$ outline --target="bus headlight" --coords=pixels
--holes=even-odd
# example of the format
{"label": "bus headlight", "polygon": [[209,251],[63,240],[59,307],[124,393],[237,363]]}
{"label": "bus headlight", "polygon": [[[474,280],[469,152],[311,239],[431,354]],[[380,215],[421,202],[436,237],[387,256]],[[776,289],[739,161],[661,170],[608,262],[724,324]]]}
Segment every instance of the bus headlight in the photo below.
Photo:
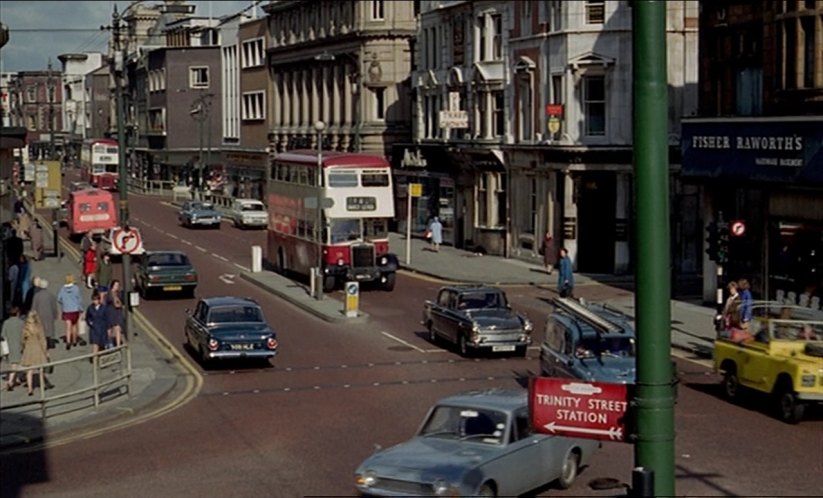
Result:
{"label": "bus headlight", "polygon": [[337,265],[339,266],[343,266],[345,262],[344,261],[342,258],[339,258],[337,261]]}
{"label": "bus headlight", "polygon": [[383,266],[387,265],[388,263],[388,258],[385,256],[384,256],[380,258],[380,265]]}

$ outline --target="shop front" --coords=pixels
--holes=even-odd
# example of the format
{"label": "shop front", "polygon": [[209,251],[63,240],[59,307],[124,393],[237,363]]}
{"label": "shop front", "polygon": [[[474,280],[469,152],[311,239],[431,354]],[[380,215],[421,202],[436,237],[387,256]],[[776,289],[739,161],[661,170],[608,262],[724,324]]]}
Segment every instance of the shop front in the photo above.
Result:
{"label": "shop front", "polygon": [[[755,298],[780,301],[819,309],[823,291],[823,118],[798,117],[743,119],[691,119],[683,121],[682,150],[682,180],[699,184],[702,191],[703,222],[722,221],[740,228],[729,234],[729,259],[723,266],[724,279],[747,278],[751,283]],[[714,302],[717,285],[717,265],[704,253],[703,264],[704,300]]]}
{"label": "shop front", "polygon": [[251,198],[264,201],[267,175],[268,154],[264,151],[256,151],[224,150],[223,155],[224,168],[219,177],[214,177],[215,186],[220,189],[224,195],[237,198]]}

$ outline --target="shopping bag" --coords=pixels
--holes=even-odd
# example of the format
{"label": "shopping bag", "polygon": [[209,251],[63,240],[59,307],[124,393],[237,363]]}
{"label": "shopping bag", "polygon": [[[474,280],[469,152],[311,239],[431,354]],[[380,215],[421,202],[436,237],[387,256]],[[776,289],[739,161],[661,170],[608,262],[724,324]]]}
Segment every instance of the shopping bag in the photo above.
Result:
{"label": "shopping bag", "polygon": [[5,339],[1,339],[3,340],[0,340],[0,356],[8,356],[10,353],[8,343]]}
{"label": "shopping bag", "polygon": [[78,322],[78,335],[81,337],[87,337],[88,335],[88,325],[86,321],[84,316],[81,315],[81,316]]}

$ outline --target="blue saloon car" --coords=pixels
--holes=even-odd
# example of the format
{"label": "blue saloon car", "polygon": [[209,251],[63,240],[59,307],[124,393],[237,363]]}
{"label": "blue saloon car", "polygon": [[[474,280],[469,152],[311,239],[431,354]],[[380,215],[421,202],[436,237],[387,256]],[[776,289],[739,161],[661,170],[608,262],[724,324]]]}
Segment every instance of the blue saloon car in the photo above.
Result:
{"label": "blue saloon car", "polygon": [[629,318],[617,311],[600,304],[585,304],[570,298],[556,298],[554,302],[554,310],[549,316],[546,323],[544,339],[540,349],[540,366],[541,374],[548,377],[573,378],[588,381],[634,384],[636,376],[636,359],[635,334]]}
{"label": "blue saloon car", "polygon": [[275,331],[267,323],[260,305],[252,299],[228,296],[204,298],[200,299],[193,311],[187,309],[184,335],[187,345],[198,355],[204,364],[208,364],[215,360],[238,359],[270,359],[277,354],[279,345]]}
{"label": "blue saloon car", "polygon": [[356,488],[362,493],[373,496],[518,496],[551,483],[561,488],[570,487],[599,445],[597,441],[534,433],[529,421],[528,394],[525,389],[489,389],[462,393],[442,399],[431,408],[417,434],[407,441],[375,453],[358,466],[354,474]]}

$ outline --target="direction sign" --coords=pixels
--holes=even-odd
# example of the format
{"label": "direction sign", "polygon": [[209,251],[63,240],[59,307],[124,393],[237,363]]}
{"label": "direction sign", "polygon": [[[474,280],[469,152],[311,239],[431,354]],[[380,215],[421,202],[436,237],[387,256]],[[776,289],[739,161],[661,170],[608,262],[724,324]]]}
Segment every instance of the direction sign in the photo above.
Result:
{"label": "direction sign", "polygon": [[532,425],[538,432],[591,439],[599,439],[617,441],[625,441],[626,414],[628,403],[628,390],[626,385],[600,382],[585,382],[573,379],[562,378],[536,377],[531,380],[529,388],[530,416]]}
{"label": "direction sign", "polygon": [[129,230],[122,228],[117,228],[112,235],[112,243],[119,252],[123,254],[131,254],[138,250],[141,244],[141,237],[139,231],[135,230]]}

